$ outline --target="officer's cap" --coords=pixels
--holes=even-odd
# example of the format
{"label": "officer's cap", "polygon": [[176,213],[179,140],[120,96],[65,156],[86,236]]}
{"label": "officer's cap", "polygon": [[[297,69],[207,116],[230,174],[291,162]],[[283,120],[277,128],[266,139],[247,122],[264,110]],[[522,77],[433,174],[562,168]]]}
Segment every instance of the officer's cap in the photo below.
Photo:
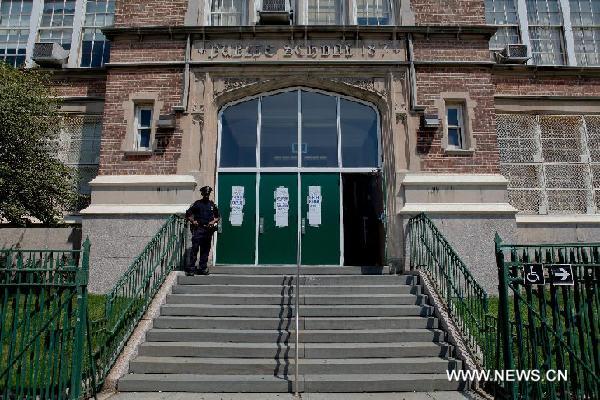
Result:
{"label": "officer's cap", "polygon": [[210,195],[212,191],[212,188],[209,186],[205,186],[200,189],[200,193],[203,195]]}

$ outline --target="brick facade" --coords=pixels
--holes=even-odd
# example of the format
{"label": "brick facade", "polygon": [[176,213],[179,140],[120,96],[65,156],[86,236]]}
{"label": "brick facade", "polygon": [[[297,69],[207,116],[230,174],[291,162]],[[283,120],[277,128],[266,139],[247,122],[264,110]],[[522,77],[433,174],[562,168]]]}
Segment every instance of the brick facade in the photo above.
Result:
{"label": "brick facade", "polygon": [[417,133],[417,152],[421,158],[421,169],[427,171],[445,173],[499,173],[497,141],[496,137],[494,111],[494,89],[491,70],[487,68],[465,67],[443,67],[431,66],[417,68],[417,77],[418,103],[424,105],[429,113],[439,113],[434,104],[442,92],[461,92],[468,93],[472,101],[476,102],[475,113],[472,117],[472,133],[476,143],[474,154],[456,155],[445,154],[441,141],[442,137],[442,127],[435,129],[420,128]]}
{"label": "brick facade", "polygon": [[168,1],[160,0],[117,0],[115,8],[115,26],[119,27],[128,26],[176,26],[183,25],[187,8],[188,0],[172,0]]}
{"label": "brick facade", "polygon": [[485,25],[485,12],[483,0],[411,0],[411,7],[415,15],[415,25],[450,25],[454,26],[461,25]]}
{"label": "brick facade", "polygon": [[176,129],[164,132],[157,132],[156,141],[156,149],[149,155],[128,154],[122,150],[122,144],[126,135],[127,127],[124,104],[129,101],[131,93],[157,93],[164,103],[160,114],[172,114],[172,107],[181,104],[182,84],[182,74],[180,69],[170,69],[134,68],[111,70],[108,76],[105,106],[104,111],[104,123],[101,148],[100,167],[100,175],[170,174],[175,174],[177,159],[181,150],[181,131],[178,124]]}
{"label": "brick facade", "polygon": [[71,74],[56,74],[53,78],[53,88],[57,96],[68,98],[104,98],[106,89],[106,77],[104,73],[96,73],[92,75],[90,74],[81,75]]}
{"label": "brick facade", "polygon": [[527,71],[521,71],[517,73],[512,71],[499,71],[494,74],[495,93],[499,95],[524,96],[522,95],[535,96],[570,96],[574,97],[587,96],[600,96],[600,77],[573,73],[560,75],[557,73],[550,75],[548,72],[544,73],[539,73]]}

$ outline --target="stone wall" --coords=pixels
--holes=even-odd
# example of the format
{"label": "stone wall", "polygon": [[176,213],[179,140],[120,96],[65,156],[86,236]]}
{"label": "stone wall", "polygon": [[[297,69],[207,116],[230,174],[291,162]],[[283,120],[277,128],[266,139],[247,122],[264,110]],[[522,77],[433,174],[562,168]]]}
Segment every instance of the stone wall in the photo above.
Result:
{"label": "stone wall", "polygon": [[14,227],[0,226],[0,248],[40,249],[56,249],[60,250],[71,249],[80,249],[82,240],[81,226],[77,225],[72,226],[56,227]]}

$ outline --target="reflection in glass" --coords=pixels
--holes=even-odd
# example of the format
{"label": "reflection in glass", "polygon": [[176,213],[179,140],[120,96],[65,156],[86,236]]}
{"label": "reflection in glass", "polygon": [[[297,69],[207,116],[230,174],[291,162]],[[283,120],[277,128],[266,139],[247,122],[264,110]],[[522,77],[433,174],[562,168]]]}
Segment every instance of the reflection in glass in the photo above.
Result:
{"label": "reflection in glass", "polygon": [[297,167],[298,160],[297,156],[298,150],[297,140],[298,136],[298,91],[292,91],[263,97],[261,107],[262,112],[261,119],[261,138],[260,159],[262,167]]}
{"label": "reflection in glass", "polygon": [[337,104],[336,97],[312,92],[302,91],[302,112],[301,116],[302,122],[302,167],[338,167],[337,146]]}
{"label": "reflection in glass", "polygon": [[254,99],[227,108],[223,111],[221,121],[222,136],[221,141],[221,152],[220,167],[256,167],[256,151],[258,108],[258,99]]}
{"label": "reflection in glass", "polygon": [[377,114],[371,107],[355,102],[343,99],[340,99],[340,112],[341,126],[342,148],[342,167],[378,167],[378,144],[377,121]]}

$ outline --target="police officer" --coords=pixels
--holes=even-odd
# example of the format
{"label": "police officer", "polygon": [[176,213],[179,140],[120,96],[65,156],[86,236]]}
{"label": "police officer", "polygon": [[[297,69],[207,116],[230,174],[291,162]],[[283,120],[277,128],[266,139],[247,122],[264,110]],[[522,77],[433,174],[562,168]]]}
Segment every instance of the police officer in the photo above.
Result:
{"label": "police officer", "polygon": [[[209,199],[213,188],[205,186],[200,189],[202,199],[195,201],[186,212],[186,219],[191,223],[192,239],[191,260],[186,269],[186,275],[190,276],[194,273],[208,275],[208,270],[207,263],[212,241],[212,234],[216,231],[220,216],[219,211],[214,202]],[[199,248],[200,250],[199,269],[195,267],[197,255]]]}

